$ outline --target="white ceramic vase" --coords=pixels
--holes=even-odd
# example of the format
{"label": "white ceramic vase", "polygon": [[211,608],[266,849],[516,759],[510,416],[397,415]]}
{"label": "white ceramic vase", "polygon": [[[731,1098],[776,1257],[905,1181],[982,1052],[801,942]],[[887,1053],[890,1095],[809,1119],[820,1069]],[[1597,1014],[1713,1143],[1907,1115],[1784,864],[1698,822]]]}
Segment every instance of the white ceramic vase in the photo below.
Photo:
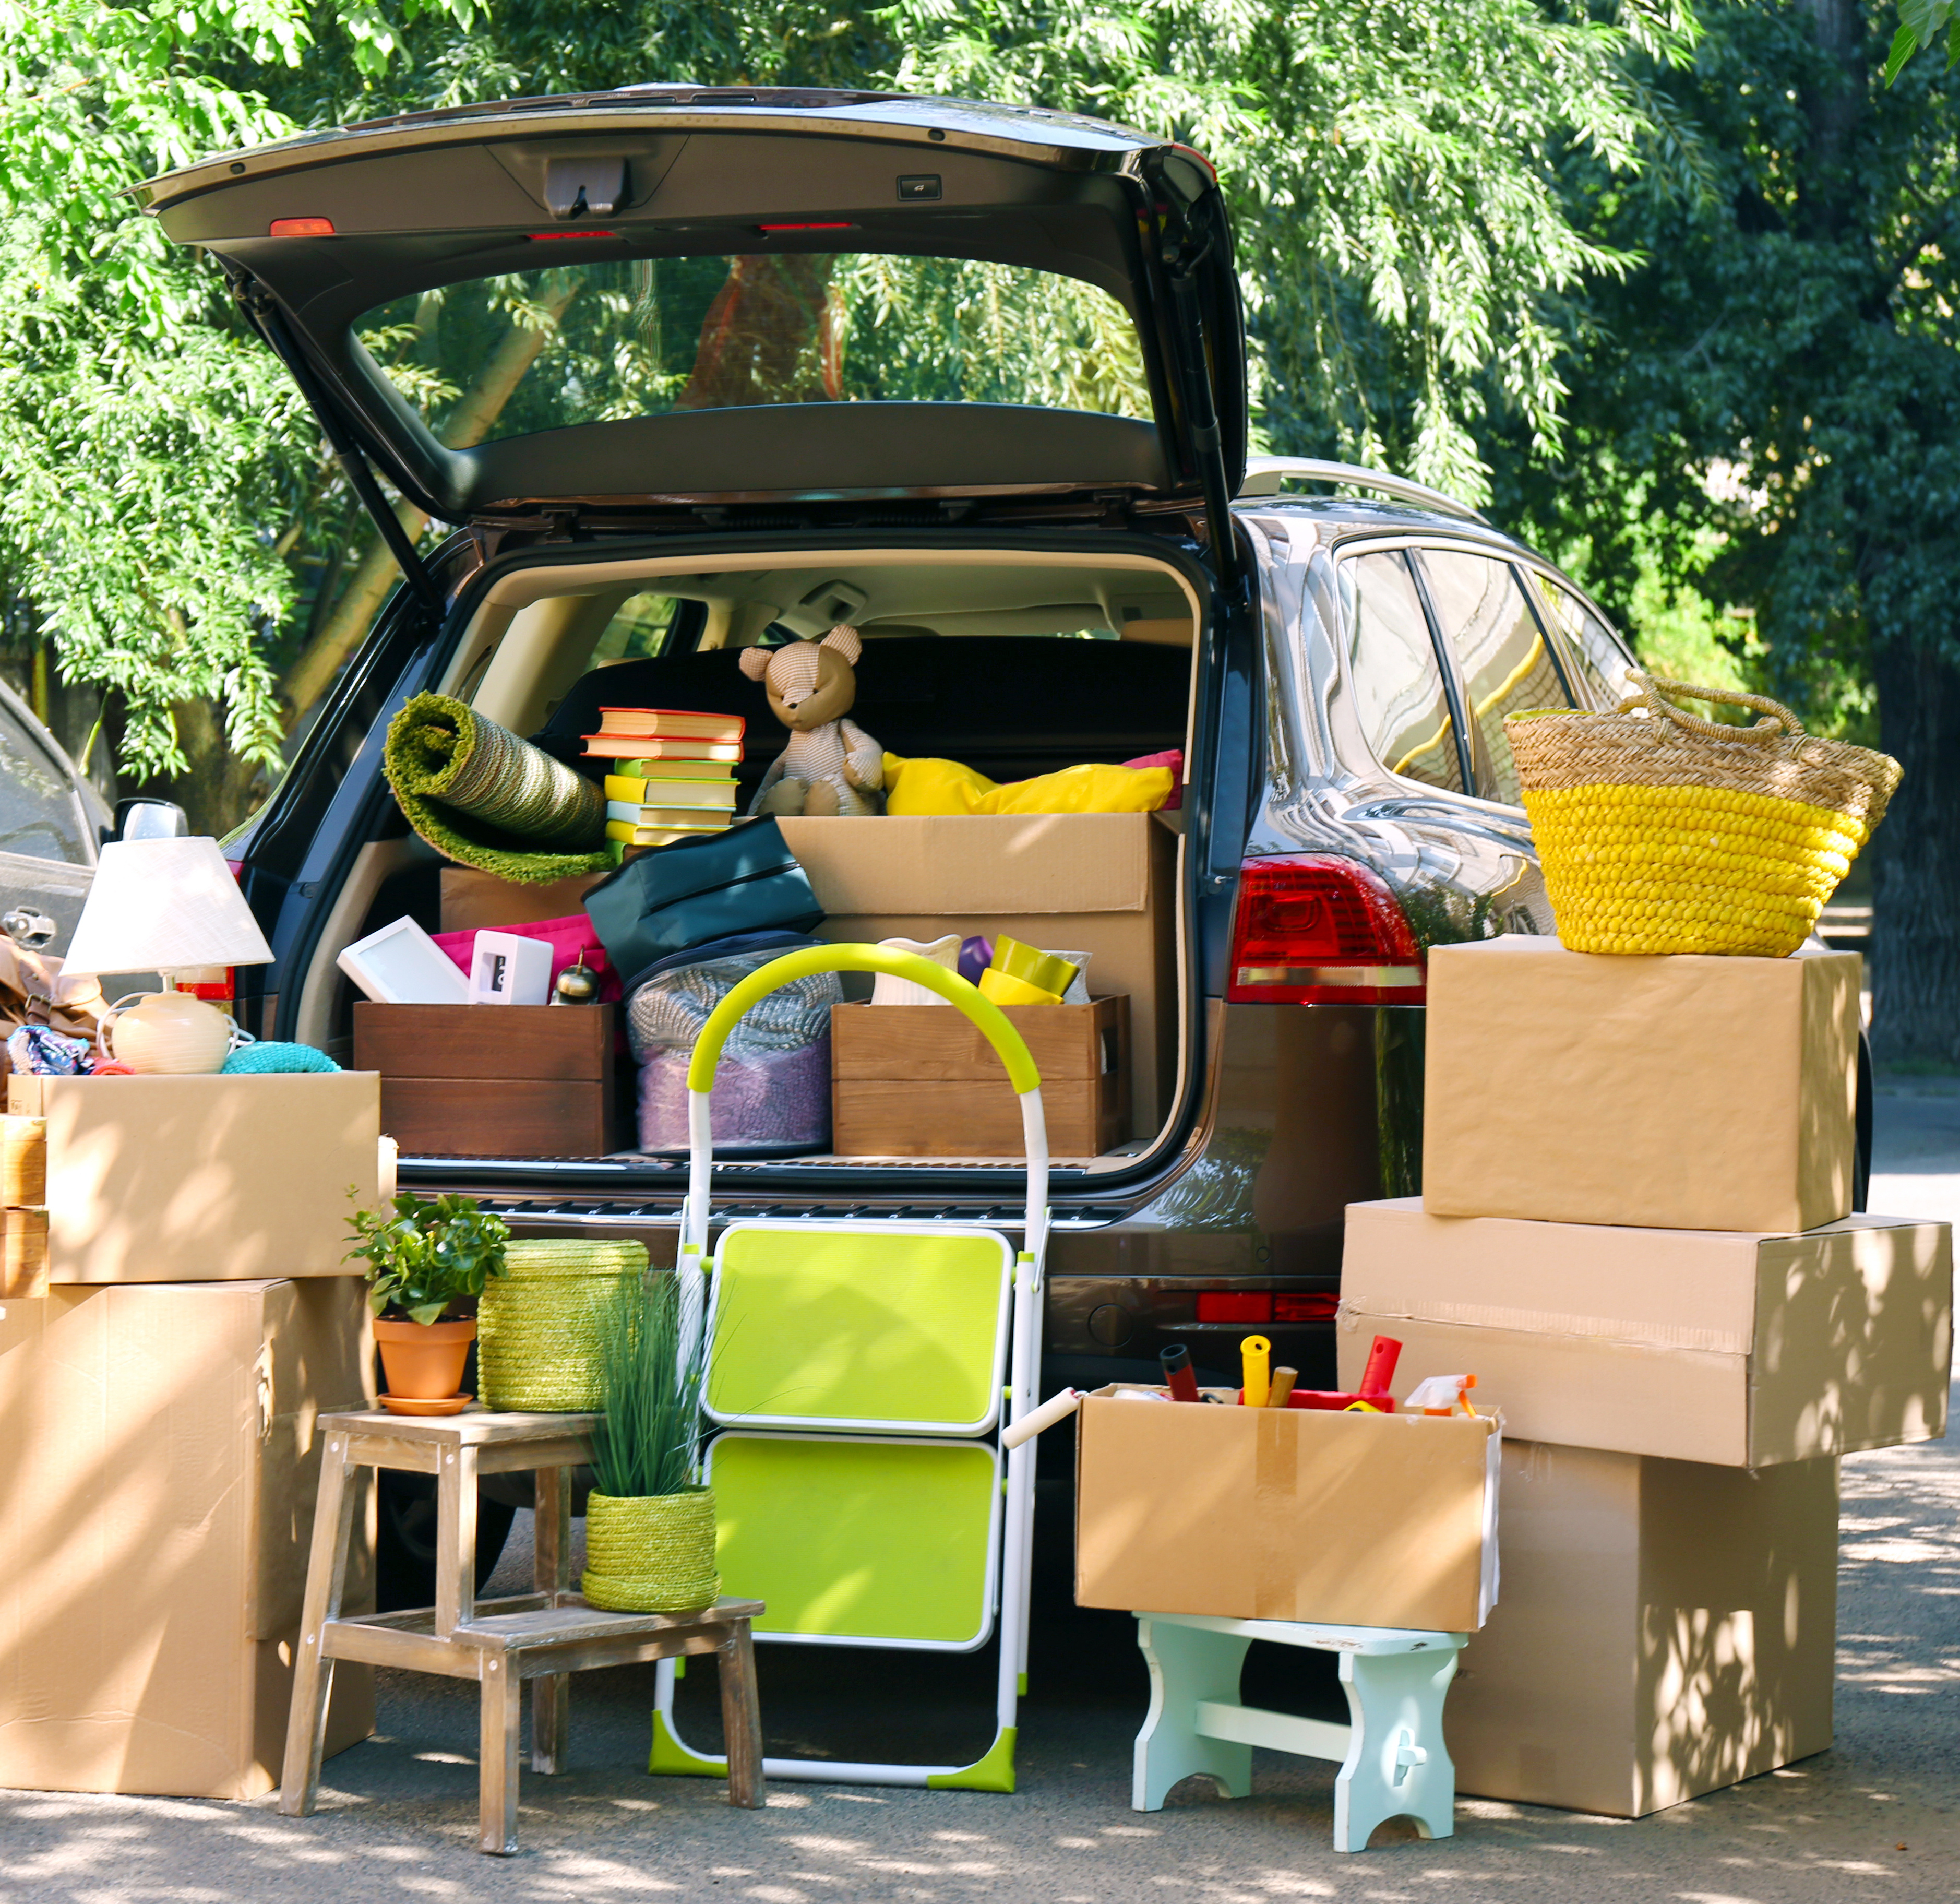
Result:
{"label": "white ceramic vase", "polygon": [[[934,992],[912,980],[882,973],[876,976],[871,1003],[875,1005],[943,1005],[946,1001]],[[879,941],[882,947],[916,954],[951,972],[957,972],[961,939],[958,934],[949,934],[931,942],[921,942],[898,937]]]}
{"label": "white ceramic vase", "polygon": [[196,1075],[213,1073],[221,1068],[230,1048],[233,1026],[226,1014],[186,992],[167,991],[145,995],[138,1003],[107,1015],[103,1041],[110,1056],[141,1075]]}

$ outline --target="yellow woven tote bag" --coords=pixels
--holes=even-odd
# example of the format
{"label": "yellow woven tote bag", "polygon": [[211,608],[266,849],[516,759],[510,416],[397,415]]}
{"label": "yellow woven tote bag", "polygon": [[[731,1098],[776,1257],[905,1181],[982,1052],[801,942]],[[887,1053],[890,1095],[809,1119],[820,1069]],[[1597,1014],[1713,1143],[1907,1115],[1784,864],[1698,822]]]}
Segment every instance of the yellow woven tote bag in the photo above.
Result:
{"label": "yellow woven tote bag", "polygon": [[[1573,950],[1619,954],[1702,954],[1787,956],[1804,943],[1828,899],[1882,817],[1902,770],[1890,756],[1807,734],[1791,710],[1765,697],[1694,686],[1631,672],[1634,691],[1611,715],[1560,709],[1513,714],[1505,720],[1561,943]],[[1710,722],[1675,705],[1670,696],[1745,706],[1768,717],[1747,728]]]}

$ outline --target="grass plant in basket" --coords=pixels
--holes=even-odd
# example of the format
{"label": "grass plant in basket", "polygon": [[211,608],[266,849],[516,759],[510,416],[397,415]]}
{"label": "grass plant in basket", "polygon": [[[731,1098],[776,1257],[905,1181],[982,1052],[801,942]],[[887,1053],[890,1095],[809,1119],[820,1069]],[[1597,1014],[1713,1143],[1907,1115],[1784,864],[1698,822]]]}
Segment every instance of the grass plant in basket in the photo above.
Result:
{"label": "grass plant in basket", "polygon": [[382,1401],[398,1412],[439,1414],[459,1413],[472,1397],[458,1392],[478,1325],[473,1316],[453,1317],[452,1310],[480,1297],[489,1278],[503,1274],[509,1231],[501,1218],[481,1211],[474,1199],[451,1195],[430,1201],[405,1192],[393,1199],[390,1215],[357,1207],[350,1220],[351,1249],[342,1260],[364,1259],[387,1389]]}
{"label": "grass plant in basket", "polygon": [[587,1567],[581,1586],[588,1602],[612,1611],[680,1613],[698,1610],[717,1598],[715,1507],[711,1490],[697,1483],[702,1362],[698,1342],[684,1341],[678,1285],[670,1272],[622,1278],[603,1317],[600,1336],[601,1420],[594,1437],[595,1486],[587,1505]]}

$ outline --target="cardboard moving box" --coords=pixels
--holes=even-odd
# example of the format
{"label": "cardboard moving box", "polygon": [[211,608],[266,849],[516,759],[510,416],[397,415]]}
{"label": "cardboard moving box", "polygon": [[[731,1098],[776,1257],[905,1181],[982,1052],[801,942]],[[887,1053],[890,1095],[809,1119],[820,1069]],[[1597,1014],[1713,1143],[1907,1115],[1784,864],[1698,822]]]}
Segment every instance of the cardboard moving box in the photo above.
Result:
{"label": "cardboard moving box", "polygon": [[1502,1450],[1503,1602],[1465,1648],[1444,1710],[1444,1728],[1460,1794],[1637,1817],[1820,1752],[1831,1744],[1838,1552],[1838,1475],[1834,1459],[1793,1463],[1758,1472],[1513,1441]]}
{"label": "cardboard moving box", "polygon": [[1761,1232],[1810,1230],[1850,1213],[1854,1154],[1853,1116],[1861,962],[1855,953],[1800,953],[1788,959],[1734,957],[1621,957],[1570,953],[1549,938],[1516,936],[1433,948],[1428,960],[1423,1189],[1426,1208],[1436,1215],[1509,1217],[1560,1222]]}
{"label": "cardboard moving box", "polygon": [[1125,1399],[1119,1384],[1087,1396],[1077,1412],[1076,1598],[1079,1604],[1134,1611],[1459,1631],[1481,1627],[1496,1597],[1498,1425],[1492,1420],[1188,1405]]}
{"label": "cardboard moving box", "polygon": [[[0,1314],[0,1533],[8,1560],[0,1582],[0,1787],[247,1799],[271,1790],[279,1776],[317,1481],[317,1416],[371,1398],[371,1345],[362,1282],[345,1275],[304,1280],[57,1288],[41,1299],[7,1302]],[[327,1750],[342,1750],[373,1730],[372,1672],[342,1663],[336,1676]],[[350,1584],[350,1606],[371,1603],[370,1549],[363,1538]]]}
{"label": "cardboard moving box", "polygon": [[1087,951],[1093,956],[1085,977],[1093,994],[1129,996],[1131,1042],[1131,1129],[1137,1137],[1153,1136],[1161,1125],[1177,1078],[1179,1013],[1176,932],[1178,836],[1151,813],[784,819],[781,828],[828,916],[817,931],[833,942],[1005,934],[1045,950]]}
{"label": "cardboard moving box", "polygon": [[10,1113],[45,1119],[46,1275],[55,1284],[243,1280],[345,1274],[350,1186],[372,1205],[378,1184],[379,1081],[372,1074],[76,1077],[11,1076],[7,1080]]}
{"label": "cardboard moving box", "polygon": [[1413,1199],[1348,1206],[1338,1354],[1343,1383],[1357,1380],[1376,1332],[1402,1339],[1397,1392],[1428,1374],[1468,1370],[1504,1415],[1507,1432],[1526,1440],[1753,1468],[1940,1438],[1946,1431],[1952,1345],[1951,1229],[1945,1224],[1859,1215],[1803,1235],[1770,1235],[1437,1218]]}

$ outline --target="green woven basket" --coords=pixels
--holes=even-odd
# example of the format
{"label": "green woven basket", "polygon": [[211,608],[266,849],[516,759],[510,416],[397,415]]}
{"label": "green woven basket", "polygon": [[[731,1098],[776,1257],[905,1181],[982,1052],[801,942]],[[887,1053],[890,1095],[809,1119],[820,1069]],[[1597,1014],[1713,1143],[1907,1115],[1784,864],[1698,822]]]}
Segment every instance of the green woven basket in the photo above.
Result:
{"label": "green woven basket", "polygon": [[507,1245],[505,1273],[488,1282],[479,1303],[478,1371],[479,1390],[488,1408],[506,1412],[572,1412],[597,1411],[601,1404],[598,1345],[603,1316],[622,1278],[644,1274],[648,1262],[646,1248],[638,1242],[523,1238]]}
{"label": "green woven basket", "polygon": [[592,1492],[587,1508],[587,1565],[581,1580],[581,1592],[589,1603],[609,1610],[679,1613],[696,1611],[712,1603],[718,1596],[716,1507],[713,1491],[707,1487],[689,1487],[671,1495],[619,1498]]}

